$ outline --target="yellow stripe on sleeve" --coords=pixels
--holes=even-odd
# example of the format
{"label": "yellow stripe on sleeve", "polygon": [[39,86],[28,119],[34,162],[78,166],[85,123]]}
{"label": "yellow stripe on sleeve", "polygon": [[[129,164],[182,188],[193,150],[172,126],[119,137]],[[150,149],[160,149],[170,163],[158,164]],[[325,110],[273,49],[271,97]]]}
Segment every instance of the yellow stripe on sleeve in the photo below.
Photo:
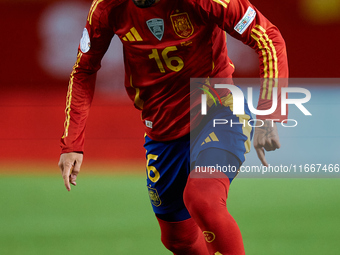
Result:
{"label": "yellow stripe on sleeve", "polygon": [[70,115],[72,99],[72,94],[74,79],[74,74],[76,73],[76,69],[79,65],[80,59],[81,61],[82,54],[83,53],[79,52],[77,58],[77,60],[73,68],[73,70],[71,74],[70,79],[67,95],[66,102],[65,114],[66,116],[64,124],[64,133],[62,137],[62,139],[66,138],[68,136],[68,132],[70,123]]}
{"label": "yellow stripe on sleeve", "polygon": [[279,76],[278,63],[277,52],[272,40],[271,40],[267,34],[265,29],[261,26],[260,25],[256,25],[256,28],[260,29],[264,34],[264,36],[269,43],[270,48],[272,49],[274,62],[274,67],[275,73],[274,78],[278,78]]}
{"label": "yellow stripe on sleeve", "polygon": [[259,49],[262,51],[263,60],[264,68],[264,78],[268,78],[268,69],[267,58],[267,54],[266,50],[262,47],[259,37],[258,39],[254,34],[251,35],[252,37],[258,44]]}
{"label": "yellow stripe on sleeve", "polygon": [[[257,41],[259,49],[262,51],[263,60],[264,68],[264,77],[265,79],[268,78],[268,70],[267,57],[267,53],[264,48],[263,48],[259,39],[253,34],[251,35],[254,40]],[[263,86],[263,91],[261,97],[263,99],[265,98],[266,92],[266,84],[264,81]]]}
{"label": "yellow stripe on sleeve", "polygon": [[93,14],[97,7],[99,3],[103,2],[105,0],[95,0],[92,5],[90,11],[88,18],[89,24],[92,25],[92,18]]}
{"label": "yellow stripe on sleeve", "polygon": [[268,55],[269,65],[269,73],[268,77],[271,78],[273,78],[273,58],[271,50],[268,45],[266,40],[263,38],[263,34],[254,29],[251,31],[259,36],[259,40],[262,42],[263,46],[261,45],[262,50],[264,48],[266,51]]}
{"label": "yellow stripe on sleeve", "polygon": [[[266,79],[263,84],[263,92],[261,96],[262,100],[266,98],[270,100],[272,96],[272,88],[278,86],[278,82],[277,78],[279,77],[278,63],[277,52],[272,40],[271,40],[263,27],[257,24],[252,31],[252,37],[257,41],[259,49],[261,50],[263,55],[264,69],[264,78],[268,78],[270,79],[267,83]],[[266,88],[268,82],[268,90]],[[268,60],[267,58],[268,55]],[[268,68],[269,65],[269,70]],[[267,93],[267,98],[266,96]]]}

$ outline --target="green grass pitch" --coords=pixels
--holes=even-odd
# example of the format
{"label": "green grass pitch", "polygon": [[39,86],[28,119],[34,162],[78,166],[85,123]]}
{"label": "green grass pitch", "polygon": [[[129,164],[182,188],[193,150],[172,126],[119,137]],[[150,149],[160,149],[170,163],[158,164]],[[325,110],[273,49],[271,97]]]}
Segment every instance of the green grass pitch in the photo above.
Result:
{"label": "green grass pitch", "polygon": [[[33,175],[0,175],[0,254],[21,255],[91,254],[152,255],[171,254],[160,243],[160,232],[151,208],[145,186],[145,177],[141,175],[97,175],[83,174],[78,177],[78,184],[69,194],[64,187],[60,176]],[[228,199],[228,208],[240,226],[243,235],[247,255],[263,255],[340,254],[340,248],[340,179],[238,179],[233,182]]]}

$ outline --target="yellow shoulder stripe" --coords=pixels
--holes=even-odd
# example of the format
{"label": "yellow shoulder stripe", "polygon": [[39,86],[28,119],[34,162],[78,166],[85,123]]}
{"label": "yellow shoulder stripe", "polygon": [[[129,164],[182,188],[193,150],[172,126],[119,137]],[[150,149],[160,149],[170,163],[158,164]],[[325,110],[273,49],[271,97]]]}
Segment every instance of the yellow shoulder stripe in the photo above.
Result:
{"label": "yellow shoulder stripe", "polygon": [[230,3],[230,0],[212,0],[215,2],[221,5],[225,8],[227,8],[229,3]]}
{"label": "yellow shoulder stripe", "polygon": [[105,0],[94,0],[92,4],[89,12],[88,17],[87,19],[90,25],[92,25],[92,18],[93,14],[97,7],[99,3],[103,2]]}

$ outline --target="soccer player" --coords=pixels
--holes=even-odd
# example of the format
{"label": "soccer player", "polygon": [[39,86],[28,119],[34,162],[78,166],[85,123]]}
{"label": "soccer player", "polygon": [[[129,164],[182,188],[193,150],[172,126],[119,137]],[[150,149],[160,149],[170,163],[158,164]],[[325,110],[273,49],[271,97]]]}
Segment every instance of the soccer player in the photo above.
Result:
{"label": "soccer player", "polygon": [[[211,119],[195,120],[200,131],[190,140],[190,77],[217,78],[231,78],[234,71],[234,65],[227,56],[226,39],[226,32],[250,46],[259,54],[260,77],[272,79],[289,77],[285,43],[278,29],[272,24],[247,0],[95,0],[92,4],[79,46],[77,59],[70,77],[67,99],[65,129],[61,140],[62,152],[59,163],[66,188],[70,191],[70,184],[76,185],[76,179],[82,165],[85,126],[93,96],[97,71],[113,36],[118,36],[124,45],[125,88],[135,107],[141,111],[146,134],[145,138],[147,183],[151,202],[161,229],[161,240],[167,249],[174,253],[187,255],[228,254],[245,254],[241,233],[235,221],[226,208],[226,202],[230,184],[235,175],[230,172],[214,178],[192,178],[190,172],[194,166],[204,166],[217,164],[239,168],[245,159],[244,154],[249,151],[252,128],[243,128],[239,125],[211,130]],[[274,150],[280,147],[276,126],[269,121],[264,121],[264,127],[255,127],[254,145],[262,164],[267,165],[264,152]],[[220,105],[209,108],[210,116],[233,119],[237,122],[252,118],[246,105],[245,115],[233,115],[231,109],[233,98],[231,93],[226,92],[219,101]],[[263,82],[258,109],[270,109],[272,87],[279,84]],[[280,121],[285,117],[284,116],[263,116]],[[212,87],[207,84],[203,89],[212,91]]]}

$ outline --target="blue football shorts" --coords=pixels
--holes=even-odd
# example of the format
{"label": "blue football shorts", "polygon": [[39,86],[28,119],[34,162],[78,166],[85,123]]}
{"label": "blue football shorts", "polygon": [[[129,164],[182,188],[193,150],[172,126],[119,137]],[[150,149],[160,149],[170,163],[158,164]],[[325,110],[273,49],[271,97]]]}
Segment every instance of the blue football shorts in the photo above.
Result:
{"label": "blue football shorts", "polygon": [[[250,149],[253,130],[247,123],[252,117],[245,100],[245,114],[235,116],[232,112],[232,95],[228,95],[229,103],[227,106],[214,106],[209,110],[208,114],[198,127],[193,132],[178,139],[169,141],[162,142],[153,140],[145,135],[145,143],[147,167],[146,169],[147,179],[147,186],[150,199],[153,209],[157,216],[162,215],[175,215],[170,221],[177,221],[184,220],[190,217],[185,207],[183,200],[183,194],[189,173],[194,169],[196,161],[200,161],[200,165],[204,164],[205,158],[213,158],[214,160],[206,164],[217,163],[222,165],[227,162],[216,162],[216,152],[226,152],[222,155],[231,155],[233,161],[238,161],[238,169],[245,159],[245,155]],[[227,120],[228,124],[213,126],[214,119]],[[237,171],[234,175],[228,175],[230,182],[237,175]],[[214,155],[205,152],[210,151],[214,151]],[[229,157],[218,157],[225,160]]]}

